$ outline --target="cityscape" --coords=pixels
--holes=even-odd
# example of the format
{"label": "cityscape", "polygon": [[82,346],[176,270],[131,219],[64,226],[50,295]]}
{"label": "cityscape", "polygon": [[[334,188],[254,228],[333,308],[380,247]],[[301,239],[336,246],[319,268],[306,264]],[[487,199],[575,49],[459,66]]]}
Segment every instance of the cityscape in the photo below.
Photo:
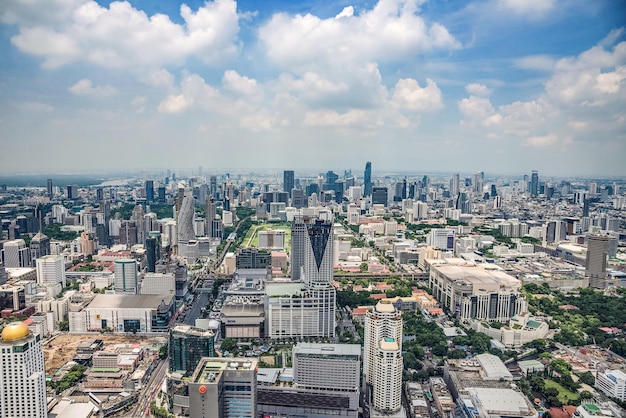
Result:
{"label": "cityscape", "polygon": [[622,0],[335,0],[331,1],[171,0],[13,0],[0,2],[0,418],[626,418],[626,3]]}
{"label": "cityscape", "polygon": [[29,417],[335,417],[461,418],[558,416],[623,417],[625,399],[626,179],[569,179],[544,177],[537,169],[516,177],[491,176],[483,171],[472,174],[379,174],[371,161],[357,172],[350,169],[309,174],[295,170],[217,174],[202,167],[183,173],[170,170],[68,184],[51,177],[31,186],[0,184],[2,230],[0,275],[2,382],[0,394],[2,416]]}

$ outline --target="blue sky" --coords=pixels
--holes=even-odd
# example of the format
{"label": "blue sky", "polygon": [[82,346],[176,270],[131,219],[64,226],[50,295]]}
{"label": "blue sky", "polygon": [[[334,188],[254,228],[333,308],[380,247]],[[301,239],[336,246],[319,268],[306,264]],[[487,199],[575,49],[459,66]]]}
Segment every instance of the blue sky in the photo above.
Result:
{"label": "blue sky", "polygon": [[626,175],[626,0],[610,0],[342,1],[230,1],[188,2],[162,1],[14,0],[0,5],[0,172],[83,172],[101,170],[205,167],[210,169],[281,168],[361,169],[367,160],[380,170],[485,172],[519,174],[535,169],[550,175]]}

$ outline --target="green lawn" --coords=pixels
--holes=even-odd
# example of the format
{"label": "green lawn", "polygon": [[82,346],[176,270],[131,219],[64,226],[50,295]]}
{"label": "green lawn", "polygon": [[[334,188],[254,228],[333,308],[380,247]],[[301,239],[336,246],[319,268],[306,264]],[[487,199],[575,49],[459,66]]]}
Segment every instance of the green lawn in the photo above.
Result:
{"label": "green lawn", "polygon": [[264,231],[269,229],[276,230],[281,230],[285,231],[285,236],[286,246],[285,250],[290,253],[291,235],[291,225],[286,223],[265,223],[267,224],[255,225],[250,228],[243,241],[242,247],[247,247],[258,248],[258,231]]}
{"label": "green lawn", "polygon": [[558,399],[565,405],[570,404],[570,400],[576,400],[580,397],[578,395],[572,392],[556,382],[548,379],[547,378],[544,382],[546,388],[552,388],[550,387],[556,388],[559,392]]}

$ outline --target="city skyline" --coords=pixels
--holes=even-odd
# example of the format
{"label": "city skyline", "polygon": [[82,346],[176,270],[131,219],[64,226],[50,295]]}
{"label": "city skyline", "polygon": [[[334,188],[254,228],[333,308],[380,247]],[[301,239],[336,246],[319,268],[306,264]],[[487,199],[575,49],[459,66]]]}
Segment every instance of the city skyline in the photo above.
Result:
{"label": "city skyline", "polygon": [[625,1],[519,1],[515,0],[437,1],[270,2],[260,5],[254,2],[225,0],[156,3],[138,0],[127,2],[53,1],[43,6],[28,2],[7,2],[0,5],[0,51],[5,59],[0,66],[0,172],[81,172],[203,165],[210,169],[351,167],[361,174],[366,161],[372,161],[373,170],[524,173],[534,169],[551,176],[624,176],[622,161],[626,154],[625,83],[626,45],[624,30]]}

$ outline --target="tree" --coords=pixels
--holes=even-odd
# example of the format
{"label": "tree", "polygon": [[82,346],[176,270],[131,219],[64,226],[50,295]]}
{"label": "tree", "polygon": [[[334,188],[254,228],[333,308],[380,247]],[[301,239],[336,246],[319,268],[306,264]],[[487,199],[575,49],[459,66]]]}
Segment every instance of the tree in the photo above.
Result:
{"label": "tree", "polygon": [[368,264],[366,262],[362,262],[364,263],[361,263],[359,269],[361,273],[369,272],[368,271]]}
{"label": "tree", "polygon": [[593,373],[587,371],[580,374],[579,373],[579,377],[581,382],[590,386],[594,386],[595,384],[595,378],[593,374]]}
{"label": "tree", "polygon": [[227,352],[232,352],[237,348],[237,344],[235,340],[231,338],[224,338],[221,343],[220,347],[221,347],[222,352],[229,351]]}

